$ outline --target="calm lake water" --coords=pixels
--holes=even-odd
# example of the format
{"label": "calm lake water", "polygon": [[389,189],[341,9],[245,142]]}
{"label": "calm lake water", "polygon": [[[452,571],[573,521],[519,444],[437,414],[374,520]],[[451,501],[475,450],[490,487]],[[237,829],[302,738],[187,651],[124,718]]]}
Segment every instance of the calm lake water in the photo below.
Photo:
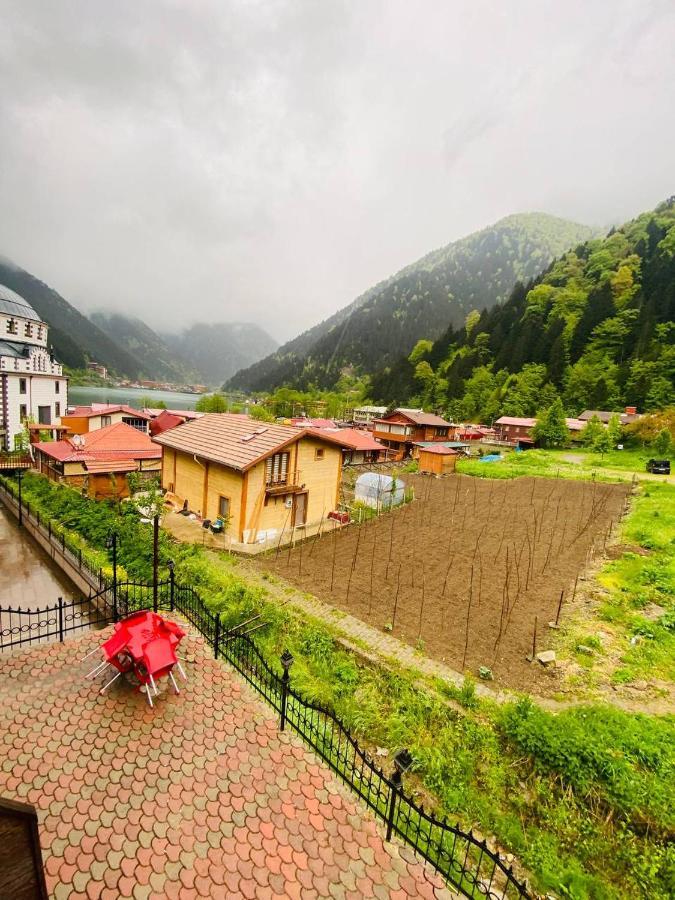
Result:
{"label": "calm lake water", "polygon": [[193,410],[200,395],[177,392],[130,388],[79,386],[71,386],[68,391],[68,405],[89,405],[93,403],[116,403],[125,404],[138,409],[145,407],[156,407],[159,401],[163,401],[169,409],[180,409]]}

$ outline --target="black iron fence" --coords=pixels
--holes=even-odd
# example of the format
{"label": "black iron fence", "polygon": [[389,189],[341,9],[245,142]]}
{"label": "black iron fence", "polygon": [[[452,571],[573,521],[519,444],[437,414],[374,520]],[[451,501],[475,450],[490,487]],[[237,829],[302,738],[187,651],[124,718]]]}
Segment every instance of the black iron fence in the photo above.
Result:
{"label": "black iron fence", "polygon": [[[217,658],[225,658],[279,714],[281,731],[289,725],[386,824],[388,840],[395,835],[409,845],[465,897],[492,900],[535,899],[526,882],[518,878],[502,856],[475,834],[436,816],[417,803],[403,790],[403,776],[414,762],[406,750],[396,753],[392,775],[387,775],[330,710],[302,698],[291,686],[290,671],[293,660],[289,653],[282,654],[280,673],[263,658],[250,633],[260,627],[255,617],[230,630],[222,627],[220,616],[211,612],[194,589],[176,582],[172,571],[167,581],[151,584],[129,581],[117,583],[99,571],[94,573],[101,587],[89,597],[67,603],[62,602],[40,610],[0,609],[0,652],[37,641],[64,640],[69,632],[103,626],[142,608],[179,612],[201,633]],[[67,551],[67,537],[61,536],[62,548]],[[81,567],[85,564],[79,553],[77,559]],[[47,526],[51,538],[51,524]]]}

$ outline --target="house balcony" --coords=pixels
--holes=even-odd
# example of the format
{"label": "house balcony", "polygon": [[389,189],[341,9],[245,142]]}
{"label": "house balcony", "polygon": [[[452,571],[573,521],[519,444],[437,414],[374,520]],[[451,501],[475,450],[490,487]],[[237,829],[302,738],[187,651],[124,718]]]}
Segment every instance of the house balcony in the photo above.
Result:
{"label": "house balcony", "polygon": [[267,478],[265,488],[266,496],[282,496],[302,492],[305,488],[305,484],[301,482],[299,471],[295,473],[288,472],[288,473]]}

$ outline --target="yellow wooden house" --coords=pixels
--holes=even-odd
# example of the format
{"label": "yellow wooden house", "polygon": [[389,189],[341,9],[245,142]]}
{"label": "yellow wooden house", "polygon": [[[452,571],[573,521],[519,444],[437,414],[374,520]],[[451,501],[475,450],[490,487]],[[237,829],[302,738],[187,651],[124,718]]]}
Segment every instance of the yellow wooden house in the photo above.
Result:
{"label": "yellow wooden house", "polygon": [[342,445],[338,436],[323,436],[319,432],[256,421],[244,415],[213,413],[176,427],[153,438],[162,448],[162,487],[204,520],[224,519],[228,536],[234,541],[249,543],[269,539],[294,529],[315,527],[337,508],[341,481]]}

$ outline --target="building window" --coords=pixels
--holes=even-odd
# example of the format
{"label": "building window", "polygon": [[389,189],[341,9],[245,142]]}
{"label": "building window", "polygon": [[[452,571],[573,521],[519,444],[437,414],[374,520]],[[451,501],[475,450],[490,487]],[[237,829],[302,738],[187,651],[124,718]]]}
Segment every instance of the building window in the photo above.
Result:
{"label": "building window", "polygon": [[61,414],[60,409],[60,403],[56,401],[55,406],[55,416],[59,418]]}
{"label": "building window", "polygon": [[109,415],[103,415],[101,418],[101,427],[105,427],[111,425],[112,421],[111,416]]}
{"label": "building window", "polygon": [[6,329],[7,333],[14,335],[18,334],[18,325],[16,319],[8,319]]}
{"label": "building window", "polygon": [[61,382],[57,381],[55,383],[55,393],[58,394],[60,393],[60,383]]}
{"label": "building window", "polygon": [[32,337],[32,324],[27,322],[24,327],[24,333],[25,337]]}
{"label": "building window", "polygon": [[218,506],[218,516],[225,521],[229,520],[230,512],[230,500],[228,497],[220,496]]}
{"label": "building window", "polygon": [[27,380],[24,378],[20,378],[19,381],[19,393],[22,394],[26,394],[27,390]]}
{"label": "building window", "polygon": [[21,423],[23,423],[27,418],[27,406],[22,404],[19,409],[19,415]]}
{"label": "building window", "polygon": [[266,480],[267,484],[283,484],[287,483],[289,454],[288,452],[274,454],[266,460]]}
{"label": "building window", "polygon": [[315,451],[315,459],[317,460],[321,460],[324,458],[325,454],[325,449],[323,448],[316,448]]}

